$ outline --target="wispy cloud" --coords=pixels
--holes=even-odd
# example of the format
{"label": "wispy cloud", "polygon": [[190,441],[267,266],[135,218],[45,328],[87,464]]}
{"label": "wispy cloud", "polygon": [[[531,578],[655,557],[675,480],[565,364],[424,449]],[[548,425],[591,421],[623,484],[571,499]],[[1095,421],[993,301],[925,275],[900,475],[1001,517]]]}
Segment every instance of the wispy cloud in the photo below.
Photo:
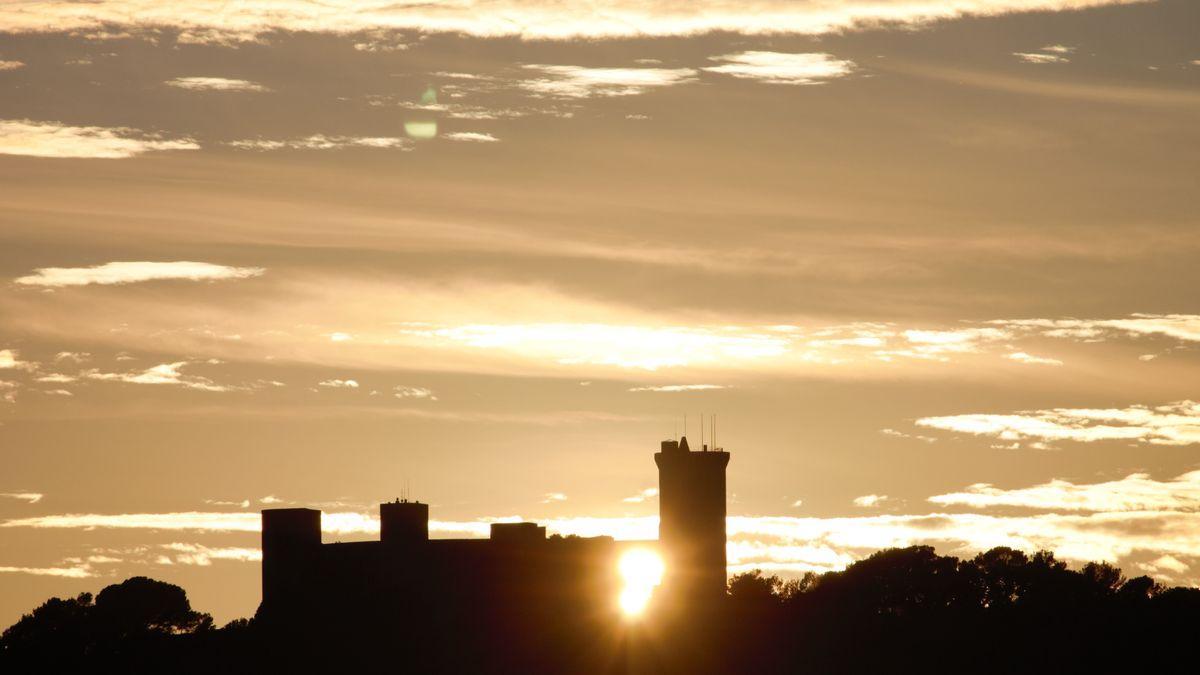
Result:
{"label": "wispy cloud", "polygon": [[488,143],[499,142],[500,139],[488,133],[470,132],[453,132],[444,134],[441,137],[453,141],[467,142]]}
{"label": "wispy cloud", "polygon": [[832,79],[845,76],[853,72],[855,65],[852,61],[837,59],[826,53],[787,53],[760,51],[747,51],[739,53],[710,57],[710,60],[722,62],[722,65],[705,67],[700,70],[773,84],[804,85],[822,84]]}
{"label": "wispy cloud", "polygon": [[1061,55],[1052,53],[1030,53],[1014,52],[1013,55],[1025,62],[1035,64],[1043,64],[1066,63],[1071,59]]}
{"label": "wispy cloud", "polygon": [[1159,445],[1184,445],[1200,443],[1200,402],[1185,400],[1155,407],[1137,405],[1113,409],[1061,408],[1002,414],[979,413],[921,418],[915,422],[919,426],[975,435],[992,436],[1005,441],[1065,441],[1088,442],[1120,440]]}
{"label": "wispy cloud", "polygon": [[14,60],[0,60],[0,71],[7,71],[16,70],[25,67],[25,62]]}
{"label": "wispy cloud", "polygon": [[908,438],[918,440],[927,443],[934,443],[937,439],[929,436],[909,434],[890,428],[885,428],[880,430],[881,434],[891,437],[900,438]]}
{"label": "wispy cloud", "polygon": [[995,16],[1015,12],[1072,10],[1120,3],[1127,0],[957,0],[953,2],[850,0],[833,3],[810,0],[750,0],[735,4],[714,0],[677,3],[616,0],[582,4],[539,0],[520,0],[402,3],[385,0],[292,0],[243,4],[231,12],[225,4],[188,0],[166,4],[140,0],[94,0],[83,5],[65,1],[36,3],[37,11],[30,11],[28,3],[0,3],[0,32],[99,30],[115,32],[153,26],[181,29],[180,42],[228,44],[237,40],[250,40],[274,30],[342,33],[391,30],[456,33],[485,37],[520,37],[529,39],[628,38],[693,35],[720,31],[754,35],[823,34],[885,23],[914,26],[966,16]]}
{"label": "wispy cloud", "polygon": [[1011,339],[1013,335],[1012,331],[991,327],[974,327],[968,328],[940,330],[920,329],[904,330],[902,335],[906,343],[897,344],[889,342],[888,347],[874,351],[874,355],[881,360],[888,361],[898,358],[906,358],[947,362],[952,355],[976,353],[982,350],[988,344]]}
{"label": "wispy cloud", "polygon": [[42,493],[26,492],[13,492],[11,493],[0,493],[0,497],[16,499],[25,501],[30,504],[35,504],[41,501],[44,496]]}
{"label": "wispy cloud", "polygon": [[869,494],[854,498],[853,503],[855,506],[863,508],[871,508],[879,506],[889,499],[888,495]]}
{"label": "wispy cloud", "polygon": [[172,385],[197,390],[213,392],[222,392],[231,391],[231,387],[216,384],[209,378],[184,374],[180,370],[190,363],[186,361],[157,365],[142,371],[118,373],[102,372],[96,369],[81,371],[80,378],[102,381],[112,381],[133,384],[158,385]]}
{"label": "wispy cloud", "polygon": [[222,500],[210,500],[206,499],[204,502],[211,505],[224,506],[235,506],[243,508],[249,508],[250,502],[247,498],[240,501]]}
{"label": "wispy cloud", "polygon": [[269,91],[265,86],[248,80],[214,77],[180,77],[166,81],[167,86],[196,91],[223,91],[246,92],[260,92]]}
{"label": "wispy cloud", "polygon": [[659,492],[657,488],[646,488],[637,494],[623,499],[621,500],[626,503],[642,503],[650,500],[658,496]]}
{"label": "wispy cloud", "polygon": [[319,382],[318,386],[327,388],[344,389],[358,389],[360,385],[355,379],[328,379]]}
{"label": "wispy cloud", "polygon": [[403,331],[407,335],[437,342],[455,343],[479,349],[502,350],[520,356],[564,364],[593,364],[652,370],[669,366],[721,362],[731,364],[736,362],[781,356],[787,351],[788,343],[781,337],[749,330],[705,329],[677,327],[652,327],[625,325],[584,324],[473,324],[444,328],[414,328]]}
{"label": "wispy cloud", "polygon": [[266,270],[255,267],[234,267],[210,263],[186,261],[162,262],[137,261],[133,262],[113,262],[90,267],[68,268],[38,268],[32,274],[15,279],[15,283],[22,285],[54,288],[91,285],[115,285],[160,280],[179,280],[206,281],[249,278],[261,275]]}
{"label": "wispy cloud", "polygon": [[243,547],[210,547],[194,543],[168,543],[159,548],[172,552],[168,559],[174,564],[201,566],[210,566],[214,560],[238,561],[243,562],[256,562],[262,560],[262,553],[260,549]]}
{"label": "wispy cloud", "polygon": [[559,492],[554,492],[550,493],[546,493],[541,501],[543,504],[563,502],[568,499],[566,494]]}
{"label": "wispy cloud", "polygon": [[693,69],[631,68],[593,68],[569,65],[545,65],[531,64],[523,67],[540,76],[521,81],[520,86],[533,94],[565,98],[578,98],[624,96],[641,94],[653,89],[694,81],[697,73]]}
{"label": "wispy cloud", "polygon": [[1013,55],[1026,62],[1036,64],[1065,63],[1071,61],[1067,56],[1075,52],[1075,47],[1059,44],[1052,44],[1041,47],[1037,52],[1014,52]]}
{"label": "wispy cloud", "polygon": [[986,483],[973,484],[962,491],[931,496],[928,501],[937,504],[987,508],[1001,506],[1048,510],[1108,512],[1133,511],[1200,511],[1200,471],[1192,471],[1166,481],[1154,480],[1144,473],[1135,473],[1118,480],[1099,483],[1079,484],[1063,480],[1056,480],[1026,488],[1002,489]]}
{"label": "wispy cloud", "polygon": [[11,349],[0,350],[0,369],[27,369],[32,365],[27,362],[19,360],[18,351]]}
{"label": "wispy cloud", "polygon": [[1052,358],[1035,356],[1025,352],[1014,352],[1006,355],[1005,358],[1022,363],[1028,364],[1039,365],[1060,366],[1064,364],[1061,360]]}
{"label": "wispy cloud", "polygon": [[669,393],[695,391],[714,390],[726,389],[727,387],[723,385],[709,384],[685,384],[681,385],[672,385],[642,386],[630,388],[627,391],[636,392],[660,392]]}
{"label": "wispy cloud", "polygon": [[[1102,560],[1123,564],[1152,564],[1168,555],[1179,564],[1166,561],[1166,567],[1192,567],[1200,558],[1200,512],[1172,510],[1124,510],[1120,511],[1054,513],[1014,516],[975,513],[940,513],[846,517],[731,516],[727,519],[729,568],[732,573],[760,568],[787,574],[841,569],[855,560],[883,548],[921,544],[933,545],[944,553],[968,555],[997,546],[1008,546],[1027,551],[1046,549],[1071,562]],[[0,528],[108,528],[208,532],[258,532],[261,518],[257,513],[88,514],[60,515],[2,521]],[[564,535],[592,536],[607,535],[626,540],[644,540],[657,538],[657,516],[619,518],[570,517],[541,520],[551,532]],[[378,535],[379,525],[377,518],[354,512],[323,513],[322,530],[331,535],[359,534]],[[430,521],[430,532],[435,537],[486,537],[491,522],[513,522],[525,519],[518,515],[462,521]],[[223,558],[208,555],[209,560],[253,559],[253,549],[239,549]],[[163,553],[188,555],[203,554],[205,550],[186,544]],[[64,572],[64,576],[85,576],[79,572]]]}
{"label": "wispy cloud", "polygon": [[88,578],[95,575],[87,564],[67,567],[24,567],[0,566],[0,573],[9,573],[26,574],[38,576],[49,576],[69,578]]}
{"label": "wispy cloud", "polygon": [[408,398],[423,399],[427,399],[431,401],[439,400],[432,390],[426,388],[420,387],[405,386],[401,385],[394,388],[393,393],[395,397],[403,399]]}
{"label": "wispy cloud", "polygon": [[1200,314],[1146,314],[1138,313],[1119,319],[1038,319],[996,320],[989,323],[1001,325],[1010,330],[1015,329],[1034,330],[1049,337],[1098,340],[1115,335],[1140,336],[1164,336],[1187,342],[1200,342]]}
{"label": "wispy cloud", "polygon": [[404,138],[394,137],[334,136],[315,134],[307,137],[281,140],[261,139],[247,139],[228,142],[231,147],[245,150],[266,151],[290,149],[299,150],[336,150],[350,148],[379,148],[383,149],[396,148],[403,150],[410,149],[410,141]]}
{"label": "wispy cloud", "polygon": [[195,150],[201,147],[190,138],[167,139],[130,128],[83,127],[67,125],[59,122],[42,122],[24,119],[20,120],[0,120],[0,154],[19,155],[48,158],[85,158],[114,159],[127,158],[153,151],[182,150]]}

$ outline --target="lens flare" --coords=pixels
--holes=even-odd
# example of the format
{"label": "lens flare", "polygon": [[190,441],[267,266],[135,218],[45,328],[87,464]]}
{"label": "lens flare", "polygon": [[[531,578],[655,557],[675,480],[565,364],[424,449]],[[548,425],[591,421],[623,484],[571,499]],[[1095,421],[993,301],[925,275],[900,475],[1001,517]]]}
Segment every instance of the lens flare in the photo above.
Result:
{"label": "lens flare", "polygon": [[617,600],[621,611],[628,617],[635,617],[643,613],[649,604],[655,588],[661,584],[664,572],[664,564],[662,558],[654,552],[646,549],[634,549],[623,554],[618,563],[618,570],[624,585]]}

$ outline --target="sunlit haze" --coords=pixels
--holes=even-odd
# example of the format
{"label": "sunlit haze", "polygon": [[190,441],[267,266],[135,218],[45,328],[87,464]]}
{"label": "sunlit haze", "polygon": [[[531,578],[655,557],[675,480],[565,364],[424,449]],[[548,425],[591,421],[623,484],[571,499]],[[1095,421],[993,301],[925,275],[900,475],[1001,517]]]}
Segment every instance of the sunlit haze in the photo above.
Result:
{"label": "sunlit haze", "polygon": [[648,549],[636,548],[623,553],[617,563],[622,585],[618,601],[621,610],[626,616],[634,617],[644,612],[650,603],[655,589],[662,583],[664,572],[664,564],[662,558],[656,553]]}

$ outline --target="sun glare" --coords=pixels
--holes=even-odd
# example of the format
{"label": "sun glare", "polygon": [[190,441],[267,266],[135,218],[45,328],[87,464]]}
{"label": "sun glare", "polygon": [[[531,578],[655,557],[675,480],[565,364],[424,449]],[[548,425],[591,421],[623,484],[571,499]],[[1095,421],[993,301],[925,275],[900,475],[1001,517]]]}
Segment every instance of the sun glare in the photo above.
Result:
{"label": "sun glare", "polygon": [[654,552],[646,549],[633,549],[622,555],[618,564],[618,569],[623,585],[618,601],[622,613],[629,617],[635,617],[643,613],[647,607],[655,589],[663,581],[664,565],[662,558]]}

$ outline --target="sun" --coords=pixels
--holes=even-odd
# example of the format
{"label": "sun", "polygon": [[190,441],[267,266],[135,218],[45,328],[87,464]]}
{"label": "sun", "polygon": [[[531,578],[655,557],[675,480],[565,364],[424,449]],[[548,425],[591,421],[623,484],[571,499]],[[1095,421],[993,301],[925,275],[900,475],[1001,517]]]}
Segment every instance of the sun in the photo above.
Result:
{"label": "sun", "polygon": [[618,571],[623,583],[622,589],[618,599],[618,603],[622,613],[628,617],[636,617],[643,613],[649,604],[655,588],[661,584],[665,567],[662,558],[655,552],[645,549],[634,549],[622,554],[618,564]]}

